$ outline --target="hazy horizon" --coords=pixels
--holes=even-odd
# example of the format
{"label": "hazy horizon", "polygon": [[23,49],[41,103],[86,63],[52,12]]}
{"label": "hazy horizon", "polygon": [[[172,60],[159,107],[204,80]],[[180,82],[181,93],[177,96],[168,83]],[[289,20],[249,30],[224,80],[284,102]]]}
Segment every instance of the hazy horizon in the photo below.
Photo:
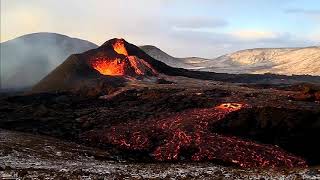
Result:
{"label": "hazy horizon", "polygon": [[200,57],[211,58],[239,50],[254,48],[274,48],[320,46],[320,2],[316,0],[299,1],[295,0],[285,0],[281,1],[271,0],[256,1],[252,0],[229,0],[223,1],[215,0],[211,1],[207,0],[197,1],[193,0],[187,1],[176,0],[172,1],[162,0],[149,1],[143,0],[133,1],[104,1],[100,0],[80,1],[71,0],[64,2],[49,0],[45,1],[37,0],[24,1],[20,0],[1,0],[1,43],[26,34],[41,32],[49,32],[61,34],[89,41],[99,45],[111,38],[124,38],[129,42],[138,45],[154,45],[171,55],[178,57],[196,56]]}

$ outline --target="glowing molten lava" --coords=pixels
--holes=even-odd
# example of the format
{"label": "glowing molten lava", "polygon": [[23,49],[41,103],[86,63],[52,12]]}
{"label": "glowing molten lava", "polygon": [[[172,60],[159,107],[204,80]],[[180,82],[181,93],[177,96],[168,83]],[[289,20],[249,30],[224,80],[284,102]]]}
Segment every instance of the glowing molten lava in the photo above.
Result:
{"label": "glowing molten lava", "polygon": [[243,104],[237,103],[224,103],[216,107],[218,109],[224,110],[222,109],[229,111],[233,111],[240,110],[243,106]]}
{"label": "glowing molten lava", "polygon": [[112,144],[123,150],[128,150],[144,152],[149,152],[152,158],[159,161],[172,161],[184,159],[188,159],[193,161],[216,160],[237,165],[243,167],[284,167],[307,166],[304,160],[287,153],[281,149],[275,146],[259,144],[251,141],[245,140],[235,137],[218,134],[210,131],[209,125],[221,120],[227,115],[232,112],[237,111],[243,108],[251,108],[247,105],[242,103],[225,103],[218,106],[210,108],[188,110],[162,119],[152,119],[145,122],[131,122],[118,125],[104,131],[89,133],[85,136],[92,141],[98,141],[98,143]]}
{"label": "glowing molten lava", "polygon": [[126,49],[124,45],[124,40],[120,39],[118,39],[113,45],[114,51],[118,53],[118,54],[122,54],[123,55],[128,56],[127,50]]}
{"label": "glowing molten lava", "polygon": [[129,56],[126,48],[125,47],[124,40],[120,39],[118,39],[112,44],[113,49],[116,53],[120,55],[124,55],[125,57],[112,58],[106,57],[105,56],[93,58],[91,61],[91,66],[102,74],[105,75],[115,76],[134,75],[156,75],[157,71],[151,67],[149,63],[146,62],[146,61],[135,56]]}
{"label": "glowing molten lava", "polygon": [[120,76],[125,74],[124,71],[125,63],[119,59],[111,60],[105,60],[101,59],[103,60],[99,60],[92,63],[93,68],[100,72],[101,74],[106,75]]}

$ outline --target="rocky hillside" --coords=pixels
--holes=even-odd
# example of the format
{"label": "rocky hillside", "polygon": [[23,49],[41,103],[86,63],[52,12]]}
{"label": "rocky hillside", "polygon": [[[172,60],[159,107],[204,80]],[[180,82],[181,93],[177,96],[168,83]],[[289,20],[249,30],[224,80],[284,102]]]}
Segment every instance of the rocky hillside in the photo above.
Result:
{"label": "rocky hillside", "polygon": [[35,33],[26,35],[1,43],[1,88],[23,88],[32,86],[40,80],[65,60],[70,54],[80,53],[97,47],[97,45],[87,41],[53,33]]}
{"label": "rocky hillside", "polygon": [[200,64],[204,67],[200,70],[207,71],[230,73],[254,73],[256,74],[269,73],[291,75],[293,74],[298,75],[302,75],[306,74],[320,76],[320,47],[308,47],[304,48],[284,48],[256,49],[252,49],[239,51],[234,53],[222,56],[207,62]]}

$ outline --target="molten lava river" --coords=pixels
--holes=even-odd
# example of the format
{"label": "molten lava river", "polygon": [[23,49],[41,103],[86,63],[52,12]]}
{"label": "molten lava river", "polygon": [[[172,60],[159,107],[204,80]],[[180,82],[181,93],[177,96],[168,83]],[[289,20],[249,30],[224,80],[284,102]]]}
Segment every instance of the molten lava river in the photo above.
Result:
{"label": "molten lava river", "polygon": [[124,40],[120,39],[117,39],[112,46],[113,46],[113,49],[117,54],[126,56],[124,57],[126,58],[111,58],[104,56],[100,57],[96,57],[91,60],[90,59],[91,65],[92,67],[103,75],[116,76],[132,75],[134,74],[128,72],[132,71],[135,75],[144,75],[148,73],[151,74],[157,74],[157,71],[151,67],[151,65],[144,60],[139,58],[135,56],[129,56],[124,44]]}
{"label": "molten lava river", "polygon": [[269,145],[259,144],[252,141],[245,140],[235,137],[223,135],[209,131],[208,127],[209,123],[213,123],[222,120],[228,114],[234,111],[237,111],[243,108],[251,108],[243,103],[225,103],[218,106],[210,108],[188,110],[162,119],[153,119],[143,122],[132,122],[121,124],[99,132],[91,132],[86,134],[85,137],[87,140],[96,141],[103,144],[111,144],[123,150],[128,150],[134,152],[149,152],[149,154],[155,161],[176,161],[180,160],[203,161],[213,161],[236,165],[242,167],[306,167],[306,162],[302,159],[290,154],[275,146]]}

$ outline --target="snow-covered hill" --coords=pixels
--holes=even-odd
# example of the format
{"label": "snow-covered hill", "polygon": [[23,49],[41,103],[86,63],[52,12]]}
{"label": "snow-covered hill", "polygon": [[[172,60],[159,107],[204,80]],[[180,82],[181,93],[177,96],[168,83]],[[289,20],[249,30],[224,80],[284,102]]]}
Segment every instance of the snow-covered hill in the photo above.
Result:
{"label": "snow-covered hill", "polygon": [[201,64],[204,68],[200,69],[203,71],[224,72],[231,73],[254,73],[256,74],[269,73],[291,75],[293,74],[298,75],[308,74],[309,75],[315,75],[320,76],[320,47],[307,47],[305,48],[276,48],[254,49],[244,50],[233,53],[216,58]]}
{"label": "snow-covered hill", "polygon": [[150,45],[140,47],[148,54],[154,58],[174,67],[199,70],[202,71],[209,71],[221,73],[234,73],[239,74],[243,73],[256,74],[272,73],[276,74],[293,75],[313,75],[320,76],[320,47],[290,48],[261,48],[244,50],[229,54],[213,59],[208,60],[208,59],[193,57],[195,58],[176,58],[171,56],[154,46],[148,46]]}

